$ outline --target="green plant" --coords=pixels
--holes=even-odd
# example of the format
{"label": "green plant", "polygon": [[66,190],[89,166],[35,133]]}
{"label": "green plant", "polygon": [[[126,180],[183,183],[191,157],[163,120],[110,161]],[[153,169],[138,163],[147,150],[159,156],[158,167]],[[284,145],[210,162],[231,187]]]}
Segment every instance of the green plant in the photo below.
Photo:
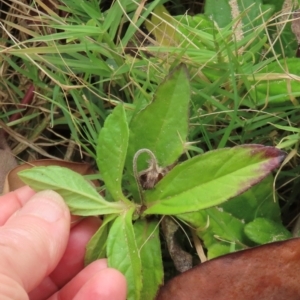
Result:
{"label": "green plant", "polygon": [[[36,89],[37,97],[49,112],[44,114],[43,122],[39,122],[40,103],[20,119],[8,125],[27,124],[29,139],[34,141],[50,121],[52,126],[67,126],[71,133],[71,140],[78,144],[91,156],[95,158],[96,137],[112,107],[105,103],[123,103],[130,111],[149,102],[153,93],[171,66],[183,62],[188,66],[191,75],[192,105],[190,121],[193,125],[189,133],[189,140],[198,143],[194,150],[199,152],[246,143],[258,143],[266,145],[276,145],[287,135],[283,130],[273,137],[274,123],[280,126],[296,125],[298,121],[297,111],[299,106],[296,98],[299,94],[297,66],[294,56],[297,44],[290,27],[291,13],[297,6],[290,7],[288,13],[280,13],[284,1],[255,1],[230,1],[234,7],[230,7],[228,1],[219,1],[217,7],[213,0],[206,1],[204,14],[171,16],[161,5],[161,1],[140,4],[130,1],[115,2],[106,9],[102,9],[96,1],[79,2],[70,0],[62,0],[60,8],[68,14],[66,18],[60,18],[54,14],[47,15],[30,7],[32,12],[41,16],[44,23],[23,32],[17,22],[5,21],[7,32],[13,29],[27,34],[28,41],[7,40],[12,46],[1,51],[1,58],[7,70],[11,68],[24,77],[31,79]],[[7,78],[1,79],[1,88],[14,96],[13,102],[17,104],[22,92]],[[140,28],[144,22],[153,37]],[[14,111],[0,115],[4,120]],[[39,124],[34,132],[29,128]],[[291,145],[285,148],[291,150]],[[131,49],[134,53],[128,54]]]}
{"label": "green plant", "polygon": [[[245,238],[238,235],[242,234],[242,227],[230,225],[234,222],[230,215],[218,214],[218,209],[214,207],[244,192],[265,178],[274,168],[278,167],[285,156],[284,152],[275,148],[258,145],[246,145],[212,151],[186,159],[185,151],[188,147],[188,118],[190,98],[190,83],[185,66],[181,65],[172,71],[166,79],[158,88],[152,101],[130,114],[125,111],[124,105],[119,104],[109,116],[100,132],[97,145],[97,162],[106,190],[106,200],[96,192],[94,188],[79,175],[69,170],[58,167],[39,167],[20,172],[21,179],[36,190],[52,188],[62,195],[73,214],[85,216],[99,214],[104,215],[102,226],[89,242],[86,257],[86,264],[100,257],[108,257],[109,266],[117,268],[126,276],[128,283],[128,299],[153,299],[163,280],[163,266],[159,233],[159,225],[167,215],[179,220],[183,220],[196,230],[201,226],[201,213],[224,225],[224,230],[239,246],[239,239],[245,244]],[[268,201],[263,212],[255,217],[255,226],[260,219],[278,208],[276,203]],[[278,217],[270,226],[281,228]],[[249,198],[244,204],[251,206],[253,199]],[[202,232],[198,231],[199,237],[203,237]]]}
{"label": "green plant", "polygon": [[[116,1],[105,8],[96,1],[61,0],[59,8],[67,13],[63,18],[48,9],[48,13],[15,0],[23,7],[11,15],[26,11],[33,11],[35,26],[20,26],[18,21],[4,20],[3,43],[10,46],[0,51],[4,71],[0,83],[3,92],[11,95],[17,109],[11,110],[10,99],[0,118],[8,121],[11,114],[22,111],[23,117],[7,124],[33,142],[46,130],[49,123],[55,128],[62,125],[70,131],[70,143],[79,144],[98,164],[101,173],[95,176],[105,182],[105,199],[79,176],[59,168],[38,169],[23,174],[36,189],[53,188],[63,195],[74,214],[84,215],[105,214],[103,225],[88,246],[86,262],[108,255],[110,265],[121,269],[127,276],[130,288],[129,298],[143,297],[148,291],[147,299],[152,297],[163,277],[158,234],[159,223],[166,224],[171,219],[159,216],[170,215],[186,230],[191,229],[190,238],[200,237],[209,258],[272,241],[288,238],[292,234],[282,226],[280,213],[288,214],[290,205],[298,201],[299,162],[296,156],[278,177],[279,187],[283,186],[278,196],[274,186],[274,179],[271,174],[261,181],[260,167],[266,165],[264,176],[280,162],[281,151],[272,148],[257,146],[233,146],[245,144],[262,144],[297,153],[299,144],[298,63],[294,57],[297,46],[290,24],[298,2],[284,11],[284,1],[255,1],[249,0],[223,1],[207,0],[203,14],[186,15],[184,11],[172,17],[159,1],[148,2]],[[26,112],[17,105],[24,94],[24,78],[30,79],[36,90],[35,102]],[[183,62],[189,74],[189,80],[184,67],[179,68],[161,85],[162,80],[169,70]],[[238,176],[216,177],[227,172],[232,166],[236,166]],[[27,147],[28,143],[17,144],[16,155]],[[250,161],[252,151],[263,156]],[[20,32],[20,39],[11,36],[10,32]],[[54,145],[65,141],[55,136]],[[289,224],[294,216],[289,215],[284,224]],[[260,182],[242,194],[235,196],[259,181]],[[208,193],[205,179],[211,183]],[[247,181],[244,185],[239,181],[242,177]],[[283,202],[279,208],[278,197]],[[27,19],[19,15],[22,22]],[[154,258],[149,253],[157,253]]]}

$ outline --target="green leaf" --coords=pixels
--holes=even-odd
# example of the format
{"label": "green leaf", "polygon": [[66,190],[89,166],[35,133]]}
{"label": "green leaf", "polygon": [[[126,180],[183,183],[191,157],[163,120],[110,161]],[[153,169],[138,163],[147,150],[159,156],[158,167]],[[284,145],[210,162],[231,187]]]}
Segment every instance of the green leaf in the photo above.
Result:
{"label": "green leaf", "polygon": [[298,62],[298,58],[285,58],[283,59],[274,61],[268,64],[263,68],[254,74],[250,72],[248,78],[251,83],[252,81],[252,86],[255,86],[255,89],[251,88],[249,92],[252,98],[253,98],[257,105],[264,105],[267,103],[271,103],[278,104],[283,103],[287,101],[293,101],[296,103],[295,97],[299,97],[300,95],[299,81],[298,76],[300,69]]}
{"label": "green leaf", "polygon": [[163,282],[163,269],[161,249],[159,236],[159,232],[158,221],[149,221],[145,219],[143,220],[139,220],[134,223],[134,229],[142,265],[142,279],[143,285],[141,293],[141,299],[154,299],[159,287]]}
{"label": "green leaf", "polygon": [[[274,202],[273,195],[273,178],[270,174],[268,177],[244,193],[228,201],[223,203],[218,207],[185,214],[175,215],[177,217],[196,229],[198,235],[202,240],[207,251],[207,255],[209,259],[230,253],[230,252],[254,246],[254,242],[245,234],[245,227],[247,223],[252,222],[255,218],[262,217],[270,219],[277,223],[281,223],[279,206],[278,201]],[[265,229],[262,227],[257,231],[262,231]]]}
{"label": "green leaf", "polygon": [[[232,249],[231,245],[225,242],[220,242],[222,243],[215,243],[210,246],[210,249],[208,254],[207,255],[208,259],[210,259],[218,257],[222,255],[226,255],[226,254],[234,252],[234,250],[238,250],[236,249]],[[233,244],[233,247],[237,245],[235,244]]]}
{"label": "green leaf", "polygon": [[87,265],[96,260],[102,258],[106,257],[106,250],[109,225],[117,216],[113,214],[111,215],[106,215],[101,225],[97,231],[92,237],[89,241],[86,247],[85,260],[85,265]]}
{"label": "green leaf", "polygon": [[116,218],[110,229],[107,241],[107,254],[109,267],[116,268],[125,275],[127,282],[128,289],[127,296],[127,300],[136,300],[141,299],[140,295],[142,287],[142,268],[141,259],[134,232],[132,221],[132,215],[135,209],[131,209]]}
{"label": "green leaf", "polygon": [[259,182],[270,173],[273,169],[278,167],[285,156],[285,153],[273,147],[267,147],[253,144],[215,150],[193,158],[176,166],[151,190],[145,191],[145,198],[149,208],[143,214],[165,214],[169,215],[185,213],[207,208],[217,205],[231,198],[240,194]]}
{"label": "green leaf", "polygon": [[185,222],[186,222],[195,229],[197,234],[204,243],[205,248],[208,250],[207,255],[209,259],[232,252],[232,251],[247,248],[247,244],[248,240],[244,232],[245,223],[219,208],[211,208],[203,210],[184,214],[176,215],[176,217]]}
{"label": "green leaf", "polygon": [[259,217],[267,218],[276,222],[281,222],[281,213],[278,201],[274,201],[273,192],[273,177],[274,176],[270,175],[262,181],[244,193],[228,201],[221,204],[220,207],[225,211],[232,214],[235,217],[241,220],[246,223],[248,223]]}
{"label": "green leaf", "polygon": [[248,223],[245,227],[245,232],[248,237],[253,241],[259,244],[263,244],[271,242],[280,241],[288,239],[292,237],[292,234],[282,225],[278,223],[268,219],[264,218],[258,218],[253,221],[254,222]]}
{"label": "green leaf", "polygon": [[219,0],[217,4],[215,0],[207,0],[205,3],[205,14],[210,18],[217,23],[220,28],[224,27],[228,25],[232,20],[230,5],[229,6],[228,0]]}
{"label": "green leaf", "polygon": [[126,201],[121,188],[123,171],[128,144],[129,132],[124,107],[121,103],[114,110],[111,115],[108,116],[103,127],[100,132],[97,147],[97,163],[106,187],[116,202],[121,199]]}
{"label": "green leaf", "polygon": [[[193,16],[185,15],[183,19],[182,15],[172,17],[177,21],[175,23],[173,19],[173,26],[177,26],[175,33],[179,42],[176,44],[182,48],[190,49],[192,44],[198,47],[198,49],[208,49],[212,51],[216,51],[215,38],[215,34],[216,30],[214,22],[206,16],[202,14],[198,14]],[[218,78],[221,76],[218,74]]]}
{"label": "green leaf", "polygon": [[[132,173],[132,164],[135,153],[142,148],[146,148],[152,151],[155,155],[160,166],[164,167],[173,163],[184,151],[184,145],[188,132],[188,115],[190,96],[190,85],[185,65],[181,65],[173,70],[165,80],[158,88],[153,101],[133,117],[130,123],[130,131],[128,151],[126,162],[127,169]],[[139,170],[147,168],[147,161],[149,158],[146,154],[142,154],[138,162]]]}
{"label": "green leaf", "polygon": [[274,9],[273,5],[263,5],[261,0],[257,0],[253,2],[253,0],[237,0],[233,1],[223,0],[206,0],[205,3],[205,14],[218,24],[218,26],[222,28],[228,26],[234,19],[236,24],[232,24],[232,26],[239,37],[249,34],[254,30],[256,30],[259,25],[265,24],[265,20],[269,18]]}
{"label": "green leaf", "polygon": [[68,206],[72,214],[75,215],[87,216],[120,213],[125,210],[128,209],[123,202],[112,203],[107,201],[99,195],[93,186],[88,182],[79,174],[69,169],[57,166],[49,166],[45,167],[36,167],[19,172],[18,174],[22,181],[28,185],[36,191],[50,189],[55,191],[61,195]]}
{"label": "green leaf", "polygon": [[151,17],[151,21],[146,19],[145,24],[146,28],[150,33],[154,35],[155,38],[159,45],[167,46],[174,45],[177,41],[175,40],[176,36],[176,29],[173,25],[174,21],[172,17],[163,5],[160,5],[156,6],[152,13]]}

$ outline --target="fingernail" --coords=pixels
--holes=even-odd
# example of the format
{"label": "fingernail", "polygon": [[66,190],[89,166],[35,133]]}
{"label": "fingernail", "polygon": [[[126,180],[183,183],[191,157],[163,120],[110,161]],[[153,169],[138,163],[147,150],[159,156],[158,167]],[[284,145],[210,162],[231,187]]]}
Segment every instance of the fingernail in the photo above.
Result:
{"label": "fingernail", "polygon": [[66,210],[63,200],[60,195],[53,191],[49,190],[36,193],[26,205],[22,208],[22,213],[27,214],[33,215],[42,219],[50,223],[55,222],[62,218]]}

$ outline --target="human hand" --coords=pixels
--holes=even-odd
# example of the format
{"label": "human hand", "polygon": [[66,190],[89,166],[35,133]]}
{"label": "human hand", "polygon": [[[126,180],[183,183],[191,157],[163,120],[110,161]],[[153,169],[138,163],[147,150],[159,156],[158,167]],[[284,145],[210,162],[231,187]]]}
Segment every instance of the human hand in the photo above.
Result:
{"label": "human hand", "polygon": [[49,299],[74,300],[85,299],[120,300],[126,299],[126,282],[124,276],[116,270],[107,267],[106,260],[98,260],[84,268],[83,263],[85,248],[88,241],[100,225],[100,220],[96,218],[85,218],[70,229],[71,218],[68,208],[60,196],[52,191],[47,191],[36,193],[28,187],[23,188],[0,197],[0,299],[15,299],[19,300],[28,299],[34,300]]}

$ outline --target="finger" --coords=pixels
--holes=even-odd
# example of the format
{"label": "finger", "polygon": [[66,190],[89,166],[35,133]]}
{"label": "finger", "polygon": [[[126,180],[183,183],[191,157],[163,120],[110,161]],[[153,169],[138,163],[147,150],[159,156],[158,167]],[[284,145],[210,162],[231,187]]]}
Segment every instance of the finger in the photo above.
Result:
{"label": "finger", "polygon": [[70,235],[68,244],[65,252],[58,266],[50,275],[51,278],[60,289],[63,286],[69,281],[84,268],[84,259],[86,250],[86,246],[91,238],[101,225],[101,220],[95,217],[91,217],[83,220],[77,225],[73,228]]}
{"label": "finger", "polygon": [[109,268],[99,272],[92,277],[89,281],[85,283],[78,293],[73,299],[76,300],[91,299],[112,300],[110,299],[119,300],[126,300],[127,289],[126,288],[126,281],[123,275],[118,271],[114,269]]}
{"label": "finger", "polygon": [[[6,194],[2,196],[0,196],[0,209],[1,213],[0,218],[0,226],[2,226],[12,214],[22,207],[35,193],[29,186],[25,186]],[[75,225],[81,221],[84,217],[78,216],[72,216],[71,219],[71,227],[75,226]]]}
{"label": "finger", "polygon": [[56,193],[52,191],[45,191],[36,194],[18,211],[0,228],[0,274],[11,279],[11,285],[22,286],[28,292],[37,286],[42,280],[45,277],[51,273],[61,258],[65,250],[69,234],[70,222],[70,216],[68,208],[61,197]]}
{"label": "finger", "polygon": [[40,285],[29,294],[31,300],[39,299],[49,297],[59,290],[63,286],[68,282],[84,268],[84,258],[87,244],[90,239],[100,226],[101,222],[99,218],[90,217],[85,219],[75,226],[71,231],[67,247],[63,256],[58,265],[52,273],[42,281]]}
{"label": "finger", "polygon": [[27,186],[24,186],[24,187],[0,197],[0,226],[2,226],[8,220],[10,216],[22,207],[35,193],[32,189]]}
{"label": "finger", "polygon": [[91,299],[112,300],[110,299],[119,300],[126,300],[126,280],[124,276],[118,271],[107,267],[107,261],[103,259],[94,262],[89,265],[83,270],[74,278],[61,290],[51,297],[49,300],[57,300],[62,299],[66,300],[77,299]]}

